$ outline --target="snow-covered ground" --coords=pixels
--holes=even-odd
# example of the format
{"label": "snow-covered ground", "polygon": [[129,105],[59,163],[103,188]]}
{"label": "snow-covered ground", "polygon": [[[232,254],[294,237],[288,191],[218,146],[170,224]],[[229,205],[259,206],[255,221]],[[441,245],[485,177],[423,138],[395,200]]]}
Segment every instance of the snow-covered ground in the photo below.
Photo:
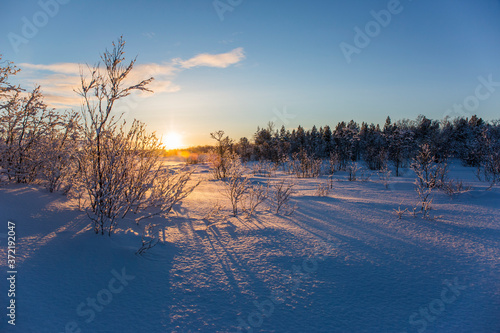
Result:
{"label": "snow-covered ground", "polygon": [[[425,220],[407,213],[400,219],[393,213],[396,208],[410,208],[418,201],[413,186],[414,173],[407,170],[402,177],[393,177],[387,190],[375,174],[369,182],[348,182],[344,172],[333,176],[333,188],[327,197],[315,196],[318,183],[329,183],[326,176],[316,179],[294,179],[297,191],[292,200],[298,207],[292,216],[279,216],[269,211],[261,211],[252,218],[230,216],[229,202],[221,193],[222,183],[211,180],[204,181],[168,220],[158,219],[148,221],[162,224],[162,242],[141,257],[134,254],[141,242],[140,230],[129,220],[120,221],[118,232],[111,237],[94,234],[86,214],[78,210],[77,204],[59,193],[50,193],[38,187],[3,184],[0,188],[0,253],[2,276],[0,285],[2,316],[0,332],[334,332],[500,332],[500,188],[485,191],[487,185],[476,180],[471,169],[454,164],[449,177],[463,179],[473,190],[452,199],[439,190],[434,193],[433,220]],[[16,326],[9,325],[7,315],[7,221],[16,222]],[[218,201],[224,208],[219,217],[209,220],[203,219]],[[279,177],[289,177],[279,172],[271,178],[252,176],[255,182],[275,181]],[[210,178],[207,166],[199,166],[195,177]]]}

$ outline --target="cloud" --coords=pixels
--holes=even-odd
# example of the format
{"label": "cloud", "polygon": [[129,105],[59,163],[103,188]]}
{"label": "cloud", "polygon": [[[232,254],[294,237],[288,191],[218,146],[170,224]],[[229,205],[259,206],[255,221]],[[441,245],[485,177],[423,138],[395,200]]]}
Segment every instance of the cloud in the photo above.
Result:
{"label": "cloud", "polygon": [[[172,81],[179,71],[179,68],[176,67],[169,64],[163,64],[152,63],[148,64],[142,64],[136,65],[127,78],[125,83],[130,85],[153,77],[154,79],[147,87],[155,93],[171,93],[179,91],[180,87],[176,85]],[[151,96],[151,93],[141,93],[140,95],[143,97]]]}
{"label": "cloud", "polygon": [[42,71],[48,71],[56,73],[79,75],[80,71],[80,65],[75,63],[59,63],[47,65],[35,64],[26,63],[19,64],[19,68],[28,69]]}
{"label": "cloud", "polygon": [[[81,103],[80,98],[79,98],[75,95],[74,97],[70,96],[55,95],[53,94],[48,93],[44,93],[45,101],[46,104],[56,108],[65,109],[69,109],[73,108]],[[46,91],[45,89],[44,92]]]}
{"label": "cloud", "polygon": [[150,39],[154,38],[155,34],[154,32],[146,32],[142,34],[144,36],[148,38],[149,39]]}
{"label": "cloud", "polygon": [[[35,86],[40,85],[44,96],[44,100],[50,107],[61,108],[71,108],[80,104],[80,100],[77,94],[73,90],[79,85],[79,76],[70,74],[58,73],[44,73],[45,69],[35,69],[35,66],[24,66],[27,64],[22,64],[22,71],[17,75],[17,79],[25,89],[30,90]],[[24,70],[29,67],[31,69]]]}
{"label": "cloud", "polygon": [[[46,103],[51,107],[60,108],[73,108],[79,106],[81,102],[80,98],[74,90],[79,88],[80,84],[80,74],[82,70],[85,76],[88,72],[87,66],[74,63],[58,63],[45,65],[41,64],[22,63],[18,65],[22,70],[18,77],[24,84],[29,83],[35,85],[40,85],[44,94]],[[203,66],[221,68],[225,68],[241,61],[245,56],[241,47],[226,53],[218,54],[200,54],[188,60],[174,59],[169,62],[160,63],[136,64],[124,83],[124,85],[131,85],[153,77],[154,79],[148,87],[156,94],[163,93],[173,93],[181,90],[180,86],[176,85],[173,81],[180,72],[194,67]],[[147,92],[140,92],[136,94],[142,99],[154,95]]]}
{"label": "cloud", "polygon": [[217,54],[200,54],[190,59],[185,61],[177,60],[182,68],[188,69],[193,67],[202,66],[224,68],[239,62],[245,58],[243,48],[239,47],[227,53]]}

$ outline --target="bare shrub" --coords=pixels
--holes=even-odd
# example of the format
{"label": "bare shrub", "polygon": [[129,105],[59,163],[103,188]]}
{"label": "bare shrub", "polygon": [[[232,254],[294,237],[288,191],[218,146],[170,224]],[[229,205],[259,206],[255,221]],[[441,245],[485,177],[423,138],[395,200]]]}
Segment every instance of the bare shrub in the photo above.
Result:
{"label": "bare shrub", "polygon": [[94,231],[103,235],[105,231],[111,236],[119,219],[130,213],[138,214],[137,221],[154,216],[166,216],[172,209],[174,205],[191,193],[198,183],[188,186],[188,182],[193,171],[185,170],[173,172],[164,167],[160,161],[162,146],[158,138],[153,134],[146,133],[144,124],[135,120],[129,128],[111,113],[116,101],[127,96],[134,90],[149,91],[146,86],[153,80],[151,78],[125,88],[122,87],[124,81],[132,70],[136,59],[123,66],[125,42],[120,38],[111,51],[106,51],[101,57],[104,64],[104,70],[98,65],[90,68],[90,79],[81,74],[81,84],[77,92],[82,98],[83,140],[78,156],[79,177],[88,201],[87,214],[94,223]]}
{"label": "bare shrub", "polygon": [[222,208],[222,207],[218,201],[216,201],[211,207],[208,211],[203,217],[203,221],[204,220],[210,221],[216,218],[221,216],[220,212]]}
{"label": "bare shrub", "polygon": [[189,165],[195,165],[200,163],[201,161],[201,160],[198,154],[194,153],[190,153],[186,159],[186,164]]}
{"label": "bare shrub", "polygon": [[45,161],[42,165],[41,174],[45,186],[49,192],[57,191],[63,189],[66,194],[74,184],[78,166],[76,156],[78,148],[78,144],[80,137],[79,133],[80,127],[78,123],[79,115],[76,113],[66,113],[60,117],[60,128],[53,128],[49,133],[45,141],[46,148],[44,151],[45,157]]}
{"label": "bare shrub", "polygon": [[276,214],[280,214],[281,211],[286,215],[291,215],[294,211],[296,207],[294,206],[290,206],[290,202],[291,196],[295,193],[294,188],[295,184],[291,182],[287,182],[284,178],[274,184],[273,187],[272,198],[275,209]]}
{"label": "bare shrub", "polygon": [[318,177],[321,173],[322,160],[314,158],[314,156],[308,155],[306,151],[303,149],[298,153],[293,153],[291,163],[291,168],[296,177],[301,178],[307,178]]}
{"label": "bare shrub", "polygon": [[145,226],[144,230],[141,236],[141,246],[136,252],[137,255],[141,255],[158,244],[159,241],[158,232],[156,225],[152,225],[150,222],[149,224]]}
{"label": "bare shrub", "polygon": [[471,187],[467,185],[464,185],[462,181],[460,180],[454,180],[452,179],[447,181],[439,188],[442,190],[451,198],[453,198],[460,194],[466,193],[466,192],[470,191]]}
{"label": "bare shrub", "polygon": [[281,164],[283,170],[286,174],[290,175],[294,174],[293,162],[292,161],[289,156],[284,156],[286,157],[283,157]]}
{"label": "bare shrub", "polygon": [[212,172],[214,179],[218,180],[226,178],[231,162],[236,159],[236,154],[232,152],[232,140],[228,136],[224,136],[225,132],[221,130],[209,134],[216,142],[216,146],[210,153],[208,158],[210,163],[212,167]]}
{"label": "bare shrub", "polygon": [[372,174],[368,169],[361,167],[359,171],[361,181],[364,182],[368,182],[370,179],[372,175]]}
{"label": "bare shrub", "polygon": [[432,208],[432,200],[431,195],[433,190],[437,184],[438,166],[435,162],[435,158],[430,149],[429,145],[423,144],[419,153],[413,160],[411,167],[417,176],[414,183],[415,185],[415,189],[420,200],[419,207],[420,212],[423,214],[423,218],[429,218],[429,213]]}
{"label": "bare shrub", "polygon": [[333,189],[333,184],[334,180],[333,179],[333,175],[329,175],[328,178],[328,183],[329,189]]}
{"label": "bare shrub", "polygon": [[269,195],[269,185],[264,185],[254,185],[249,187],[244,203],[244,210],[249,218],[256,212],[257,207],[267,200]]}
{"label": "bare shrub", "polygon": [[51,135],[60,131],[62,127],[61,116],[45,104],[39,86],[29,93],[23,93],[19,87],[0,109],[0,165],[9,180],[19,183],[31,183],[40,175],[43,168],[49,160],[52,146]]}
{"label": "bare shrub", "polygon": [[348,179],[350,181],[356,181],[357,179],[357,172],[361,170],[361,168],[357,162],[352,162],[347,165]]}
{"label": "bare shrub", "polygon": [[[166,217],[169,213],[175,209],[175,206],[188,196],[199,185],[201,181],[191,181],[191,177],[196,169],[184,168],[178,171],[174,171],[170,170],[162,164],[159,163],[156,169],[148,170],[142,170],[142,173],[135,173],[137,177],[147,172],[150,176],[140,177],[144,180],[142,185],[146,184],[149,190],[145,192],[135,190],[132,192],[126,191],[125,194],[133,193],[128,199],[136,199],[135,204],[131,208],[135,214],[140,214],[135,220],[137,223],[144,219],[156,216],[161,216]],[[134,180],[128,182],[132,189],[136,188],[140,183]]]}
{"label": "bare shrub", "polygon": [[8,61],[5,66],[0,66],[0,170],[9,180],[21,183],[30,183],[38,180],[42,182],[50,192],[60,189],[63,183],[66,187],[66,191],[71,184],[70,177],[74,176],[75,170],[74,157],[78,141],[79,126],[77,113],[73,112],[59,113],[52,109],[48,108],[43,99],[40,86],[36,86],[31,92],[27,92],[19,86],[13,86],[8,82],[9,76],[17,74],[19,70]]}
{"label": "bare shrub", "polygon": [[224,180],[224,186],[225,188],[224,193],[230,200],[232,206],[233,216],[237,216],[238,212],[238,204],[242,199],[248,189],[249,181],[248,177],[244,176],[244,169],[239,159],[234,159],[229,167],[228,165],[227,177]]}
{"label": "bare shrub", "polygon": [[342,163],[337,152],[336,151],[332,151],[330,154],[329,159],[329,171],[328,169],[329,174],[333,174],[338,171],[343,170],[341,169],[345,168]]}
{"label": "bare shrub", "polygon": [[324,197],[328,196],[329,192],[330,184],[326,183],[327,184],[319,183],[317,186],[316,190],[315,195],[320,197]]}
{"label": "bare shrub", "polygon": [[384,185],[387,190],[388,190],[391,177],[391,175],[392,171],[389,168],[387,164],[388,163],[384,163],[382,167],[378,172],[379,179]]}
{"label": "bare shrub", "polygon": [[252,170],[253,174],[256,175],[270,177],[274,176],[278,167],[277,164],[269,162],[264,161],[260,161],[253,165]]}
{"label": "bare shrub", "polygon": [[483,153],[482,160],[478,168],[477,174],[479,179],[482,180],[480,175],[482,170],[484,180],[490,183],[488,190],[500,182],[500,143],[496,140],[494,138],[493,134],[489,131],[485,129],[482,134],[481,141],[483,145]]}
{"label": "bare shrub", "polygon": [[401,218],[405,215],[403,214],[409,210],[407,208],[403,209],[401,209],[401,204],[403,203],[401,203],[398,208],[399,209],[394,209],[394,213],[398,216],[398,219],[403,219]]}

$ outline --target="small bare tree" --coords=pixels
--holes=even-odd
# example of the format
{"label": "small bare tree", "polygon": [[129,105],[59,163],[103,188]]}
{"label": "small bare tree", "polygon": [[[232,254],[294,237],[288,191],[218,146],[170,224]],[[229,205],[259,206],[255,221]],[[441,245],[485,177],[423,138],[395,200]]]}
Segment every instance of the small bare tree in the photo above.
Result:
{"label": "small bare tree", "polygon": [[[10,181],[21,183],[32,183],[42,171],[44,163],[48,161],[48,151],[51,147],[51,134],[61,130],[61,116],[45,105],[39,86],[29,93],[23,93],[20,88],[12,91],[0,108],[0,137],[1,141],[0,148],[0,165]],[[3,95],[8,94],[5,90]]]}
{"label": "small bare tree", "polygon": [[413,160],[413,162],[411,166],[417,177],[415,180],[415,189],[420,200],[420,212],[423,214],[423,218],[429,218],[429,214],[432,207],[432,199],[431,197],[432,191],[437,185],[438,166],[435,162],[435,158],[430,149],[429,144],[423,144],[419,153]]}
{"label": "small bare tree", "polygon": [[479,179],[481,180],[481,170],[484,176],[484,180],[490,183],[489,190],[496,184],[500,183],[500,143],[495,138],[489,129],[485,129],[482,133],[481,141],[483,146],[483,153],[482,160],[478,168],[477,174]]}
{"label": "small bare tree", "polygon": [[228,136],[224,136],[224,131],[220,130],[210,134],[213,139],[216,140],[216,146],[210,153],[209,157],[209,161],[211,165],[214,178],[218,180],[226,178],[230,165],[236,156],[232,151],[232,140]]}
{"label": "small bare tree", "polygon": [[407,208],[403,209],[401,209],[402,202],[401,202],[398,208],[399,209],[394,209],[394,213],[398,216],[398,219],[402,219],[403,215],[409,210]]}
{"label": "small bare tree", "polygon": [[[15,97],[18,93],[22,91],[21,87],[12,85],[9,81],[9,77],[15,75],[20,71],[12,62],[7,61],[3,61],[0,63],[5,63],[5,65],[0,66],[0,110],[9,107],[11,103],[15,101]],[[0,53],[0,60],[2,59],[2,55]]]}
{"label": "small bare tree", "polygon": [[244,174],[244,169],[239,159],[233,159],[229,168],[228,166],[227,176],[224,180],[224,185],[225,189],[224,194],[230,199],[232,207],[233,215],[237,217],[238,211],[238,204],[246,193],[249,185],[249,179]]}
{"label": "small bare tree", "polygon": [[341,170],[342,168],[342,164],[339,157],[338,153],[336,151],[332,151],[330,154],[329,159],[329,174],[333,174],[336,172]]}
{"label": "small bare tree", "polygon": [[246,213],[248,218],[250,218],[256,210],[258,206],[262,204],[268,198],[269,192],[269,185],[264,185],[253,185],[249,186],[246,197],[244,203],[244,209]]}
{"label": "small bare tree", "polygon": [[470,191],[471,187],[468,185],[464,185],[462,180],[456,180],[450,179],[445,182],[440,188],[442,190],[452,199],[458,195]]}
{"label": "small bare tree", "polygon": [[19,70],[8,61],[5,66],[0,66],[0,171],[12,181],[20,183],[30,183],[36,179],[42,181],[49,191],[57,190],[74,171],[72,162],[76,149],[79,131],[77,114],[73,112],[59,113],[52,109],[48,108],[44,101],[40,86],[36,86],[32,91],[27,92],[19,86],[13,86],[8,82],[9,76],[17,74]]}
{"label": "small bare tree", "polygon": [[253,174],[262,176],[271,177],[275,175],[276,171],[278,168],[278,164],[273,163],[264,161],[260,161],[253,165],[252,170]]}
{"label": "small bare tree", "polygon": [[186,197],[199,184],[188,185],[192,172],[186,169],[179,172],[172,172],[163,166],[160,160],[162,148],[160,140],[153,134],[147,134],[144,124],[135,120],[128,129],[126,123],[112,113],[113,107],[118,100],[126,97],[134,91],[150,91],[146,86],[154,79],[150,78],[130,86],[123,87],[124,82],[134,67],[135,59],[124,66],[124,49],[125,43],[121,37],[111,51],[107,50],[101,57],[104,69],[97,65],[90,69],[90,79],[81,74],[81,85],[77,92],[82,98],[83,139],[79,156],[79,175],[88,200],[87,214],[94,222],[94,232],[103,234],[106,230],[110,236],[115,229],[118,218],[122,218],[131,213],[140,214],[135,221],[154,216],[166,216],[178,202]]}
{"label": "small bare tree", "polygon": [[326,183],[319,183],[317,186],[316,190],[315,195],[320,197],[324,197],[328,196],[330,188],[330,184],[328,182]]}
{"label": "small bare tree", "polygon": [[306,178],[319,177],[321,173],[322,159],[316,158],[312,155],[307,154],[306,149],[301,149],[301,151],[297,153],[292,154],[291,164],[291,168],[295,174],[299,178]]}
{"label": "small bare tree", "polygon": [[389,168],[386,162],[382,166],[382,168],[378,171],[378,175],[380,180],[384,185],[386,189],[388,189],[392,171]]}
{"label": "small bare tree", "polygon": [[274,184],[272,196],[276,214],[280,214],[281,211],[286,215],[291,215],[294,211],[296,207],[294,206],[290,206],[290,202],[291,196],[295,193],[294,188],[295,184],[291,182],[287,182],[284,178]]}
{"label": "small bare tree", "polygon": [[348,179],[350,181],[356,181],[357,179],[357,172],[362,169],[361,168],[357,162],[352,162],[347,165]]}
{"label": "small bare tree", "polygon": [[74,112],[69,112],[59,116],[59,128],[54,127],[50,130],[44,143],[46,149],[44,149],[45,161],[43,164],[41,173],[46,187],[50,192],[57,191],[62,188],[66,194],[74,184],[77,171],[76,154],[78,147],[80,126],[78,122],[79,118],[78,114]]}

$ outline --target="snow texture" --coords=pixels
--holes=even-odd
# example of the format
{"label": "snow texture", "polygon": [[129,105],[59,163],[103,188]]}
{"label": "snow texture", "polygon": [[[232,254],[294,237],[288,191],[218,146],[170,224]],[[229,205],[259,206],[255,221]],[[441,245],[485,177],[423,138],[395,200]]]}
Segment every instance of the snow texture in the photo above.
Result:
{"label": "snow texture", "polygon": [[[337,172],[332,179],[333,188],[327,196],[315,196],[319,183],[328,181],[327,177],[294,179],[296,192],[291,201],[298,207],[292,216],[276,215],[272,210],[258,211],[250,220],[241,215],[232,217],[229,201],[222,193],[223,182],[208,179],[210,172],[206,166],[200,166],[194,177],[205,180],[176,210],[170,219],[155,218],[147,221],[161,225],[159,244],[142,256],[134,254],[140,245],[142,229],[134,225],[133,219],[121,221],[118,230],[111,237],[94,234],[91,222],[72,200],[38,187],[23,185],[3,185],[0,190],[0,260],[3,277],[7,271],[7,220],[15,222],[17,235],[16,327],[7,324],[6,313],[8,284],[5,276],[0,283],[2,316],[0,332],[351,332],[500,332],[500,235],[499,214],[500,192],[498,186],[486,192],[487,184],[475,180],[473,168],[465,168],[454,162],[449,177],[462,179],[473,189],[452,199],[437,189],[433,196],[433,220],[415,218],[408,212],[399,220],[394,209],[413,207],[417,202],[413,181],[416,177],[411,170],[402,169],[403,176],[391,178],[387,190],[381,181],[348,181],[346,172]],[[250,175],[251,182],[256,184],[288,177],[279,171],[272,177]],[[218,203],[222,205],[221,217],[209,221],[202,218]]]}

